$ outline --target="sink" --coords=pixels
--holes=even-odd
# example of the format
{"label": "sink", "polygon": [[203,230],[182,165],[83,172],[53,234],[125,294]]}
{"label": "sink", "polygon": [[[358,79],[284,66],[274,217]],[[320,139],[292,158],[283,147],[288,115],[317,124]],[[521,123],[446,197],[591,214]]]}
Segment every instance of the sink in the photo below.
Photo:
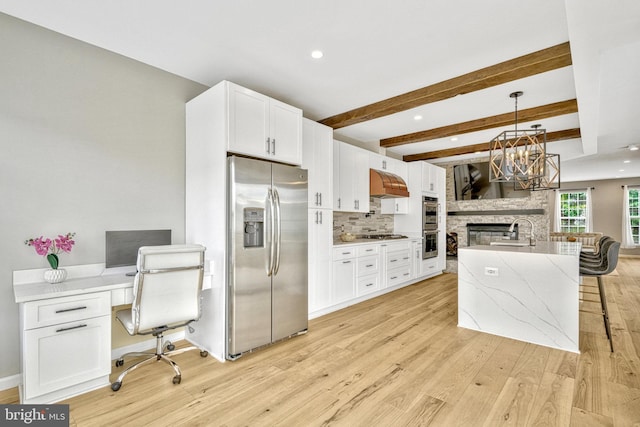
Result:
{"label": "sink", "polygon": [[530,245],[529,242],[515,241],[494,241],[490,242],[491,247],[492,246],[510,246],[521,247],[525,247]]}

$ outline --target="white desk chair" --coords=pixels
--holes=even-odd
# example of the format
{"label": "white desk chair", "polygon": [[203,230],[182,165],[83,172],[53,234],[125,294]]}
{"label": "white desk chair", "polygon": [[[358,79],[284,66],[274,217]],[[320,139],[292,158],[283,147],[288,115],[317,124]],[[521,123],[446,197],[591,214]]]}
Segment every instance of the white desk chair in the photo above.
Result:
{"label": "white desk chair", "polygon": [[[134,281],[134,297],[131,309],[117,311],[116,316],[130,335],[154,335],[157,339],[155,352],[127,353],[115,361],[116,368],[124,365],[124,357],[135,357],[148,356],[145,360],[139,361],[122,372],[111,386],[113,391],[118,391],[126,374],[147,363],[162,360],[174,368],[173,384],[181,383],[181,373],[177,364],[167,356],[199,349],[193,346],[176,350],[174,345],[170,342],[163,343],[163,331],[182,327],[200,318],[200,293],[202,286],[205,247],[198,245],[143,246],[138,250],[137,266],[138,271]],[[206,357],[208,352],[200,350],[200,356]]]}

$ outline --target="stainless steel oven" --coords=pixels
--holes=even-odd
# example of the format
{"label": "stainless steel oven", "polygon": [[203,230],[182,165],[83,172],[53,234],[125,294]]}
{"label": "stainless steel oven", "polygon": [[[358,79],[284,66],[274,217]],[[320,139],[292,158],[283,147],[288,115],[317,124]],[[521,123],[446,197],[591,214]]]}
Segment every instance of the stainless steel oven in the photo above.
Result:
{"label": "stainless steel oven", "polygon": [[422,214],[423,226],[423,230],[438,230],[438,216],[439,206],[438,199],[433,197],[423,196],[423,205]]}
{"label": "stainless steel oven", "polygon": [[438,253],[438,240],[439,230],[424,230],[423,236],[422,259],[425,259],[437,257]]}

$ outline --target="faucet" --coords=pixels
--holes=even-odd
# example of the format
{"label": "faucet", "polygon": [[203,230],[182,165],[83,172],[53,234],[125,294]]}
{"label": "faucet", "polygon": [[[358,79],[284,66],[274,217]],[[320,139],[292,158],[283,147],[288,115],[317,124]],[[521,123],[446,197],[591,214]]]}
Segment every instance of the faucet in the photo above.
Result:
{"label": "faucet", "polygon": [[530,234],[530,246],[534,246],[536,245],[536,241],[534,235],[534,225],[532,221],[527,218],[518,218],[514,219],[509,228],[509,232],[513,232],[514,230],[515,224],[520,220],[524,220],[528,221],[531,227]]}

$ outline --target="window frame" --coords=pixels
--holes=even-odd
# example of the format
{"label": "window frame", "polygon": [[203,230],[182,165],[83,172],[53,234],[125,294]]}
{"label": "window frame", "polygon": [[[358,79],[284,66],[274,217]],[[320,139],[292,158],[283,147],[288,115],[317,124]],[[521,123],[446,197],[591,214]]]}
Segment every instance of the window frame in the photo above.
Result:
{"label": "window frame", "polygon": [[581,233],[590,232],[589,228],[589,216],[592,212],[589,212],[589,194],[587,190],[560,190],[560,203],[557,208],[559,213],[559,231],[569,233]]}
{"label": "window frame", "polygon": [[[636,246],[640,246],[640,188],[629,188],[628,192],[629,201],[628,199],[629,209],[629,216],[631,232],[633,242]],[[632,206],[633,202],[635,202],[635,206]]]}

